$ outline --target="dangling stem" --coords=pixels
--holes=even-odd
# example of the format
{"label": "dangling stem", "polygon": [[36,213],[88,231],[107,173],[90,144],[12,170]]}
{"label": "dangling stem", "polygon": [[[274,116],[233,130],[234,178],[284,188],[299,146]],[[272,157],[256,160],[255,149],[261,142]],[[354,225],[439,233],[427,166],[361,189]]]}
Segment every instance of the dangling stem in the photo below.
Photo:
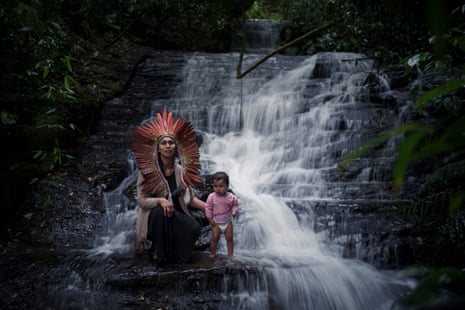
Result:
{"label": "dangling stem", "polygon": [[262,58],[256,62],[245,71],[241,74],[242,60],[242,56],[243,58],[242,52],[244,51],[241,51],[241,53],[239,63],[237,69],[237,74],[236,78],[240,79],[242,78],[268,59],[269,58],[283,50],[288,47],[306,38],[316,34],[324,30],[329,27],[333,24],[333,22],[329,22],[325,24],[324,24],[319,27],[312,30],[312,31],[308,32],[300,37],[278,48],[266,55]]}
{"label": "dangling stem", "polygon": [[240,104],[240,128],[242,131],[244,122],[243,117],[243,79],[241,79],[240,92],[240,99],[241,97]]}
{"label": "dangling stem", "polygon": [[[239,76],[241,72],[243,57],[245,49],[246,43],[246,19],[245,15],[243,15],[242,22],[242,41],[240,55],[239,61],[237,67],[237,75]],[[239,125],[241,130],[243,127],[243,85],[242,80],[241,78],[240,99],[240,121]]]}

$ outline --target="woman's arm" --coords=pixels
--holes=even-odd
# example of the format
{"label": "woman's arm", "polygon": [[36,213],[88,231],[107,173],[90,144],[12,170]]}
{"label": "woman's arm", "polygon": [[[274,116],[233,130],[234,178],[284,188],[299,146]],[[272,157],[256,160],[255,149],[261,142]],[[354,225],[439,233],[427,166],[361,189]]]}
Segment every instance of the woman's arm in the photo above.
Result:
{"label": "woman's arm", "polygon": [[170,201],[163,197],[152,197],[142,192],[142,184],[144,180],[143,176],[140,172],[138,177],[137,184],[137,198],[139,207],[145,209],[151,209],[157,206],[160,206],[164,208],[170,208],[172,207],[172,203]]}
{"label": "woman's arm", "polygon": [[193,197],[190,203],[189,202],[189,206],[196,209],[203,210],[205,209],[205,202],[200,199],[196,197]]}

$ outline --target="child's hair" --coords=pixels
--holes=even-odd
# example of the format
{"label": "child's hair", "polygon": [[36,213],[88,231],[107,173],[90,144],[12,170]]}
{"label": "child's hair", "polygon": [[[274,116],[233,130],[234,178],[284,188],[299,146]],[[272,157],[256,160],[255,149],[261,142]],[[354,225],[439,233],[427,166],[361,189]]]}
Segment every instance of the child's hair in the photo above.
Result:
{"label": "child's hair", "polygon": [[228,187],[229,185],[229,177],[227,173],[221,171],[217,172],[213,175],[213,180],[224,180],[224,181]]}

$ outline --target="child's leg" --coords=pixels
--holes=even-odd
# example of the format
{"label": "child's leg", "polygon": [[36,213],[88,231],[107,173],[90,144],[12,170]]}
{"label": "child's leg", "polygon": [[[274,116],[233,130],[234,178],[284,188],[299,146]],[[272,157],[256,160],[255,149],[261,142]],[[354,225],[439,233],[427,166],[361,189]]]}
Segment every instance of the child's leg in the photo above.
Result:
{"label": "child's leg", "polygon": [[227,248],[228,256],[233,256],[234,249],[233,230],[233,224],[234,223],[230,222],[227,227],[224,233],[227,244]]}
{"label": "child's leg", "polygon": [[220,236],[220,228],[217,226],[219,225],[216,225],[212,227],[212,233],[210,249],[210,253],[209,257],[211,258],[215,258],[216,256],[216,252],[217,246]]}

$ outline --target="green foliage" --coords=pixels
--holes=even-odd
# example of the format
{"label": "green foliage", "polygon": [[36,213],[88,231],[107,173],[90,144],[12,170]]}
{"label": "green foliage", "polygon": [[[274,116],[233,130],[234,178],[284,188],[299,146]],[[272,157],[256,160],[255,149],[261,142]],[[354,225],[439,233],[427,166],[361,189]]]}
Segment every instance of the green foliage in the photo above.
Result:
{"label": "green foliage", "polygon": [[[72,57],[68,56],[65,56],[59,59],[63,65],[61,75],[63,75],[63,82],[61,85],[55,80],[48,81],[47,78],[50,72],[50,65],[43,67],[43,71],[42,75],[43,85],[40,89],[45,89],[45,91],[39,98],[55,103],[57,95],[61,95],[64,100],[74,101],[76,99],[74,95],[75,93],[72,88],[72,83],[77,83],[71,74],[73,73],[73,69],[71,63]],[[49,58],[46,63],[53,63]],[[53,109],[56,110],[56,108]]]}
{"label": "green foliage", "polygon": [[52,198],[50,194],[47,194],[42,200],[42,207],[46,208],[47,207],[51,205]]}
{"label": "green foliage", "polygon": [[399,300],[399,303],[405,306],[417,306],[415,307],[431,305],[438,301],[444,288],[455,290],[459,294],[465,294],[465,274],[464,272],[454,268],[410,268],[404,272],[404,274],[413,277],[417,277],[421,278],[421,281],[412,292]]}
{"label": "green foliage", "polygon": [[263,19],[284,20],[283,12],[281,10],[279,1],[254,1],[252,5],[246,13],[246,17],[250,19]]}
{"label": "green foliage", "polygon": [[235,23],[235,19],[241,16],[254,1],[248,0],[235,1],[223,0],[208,0],[200,1],[178,0],[151,0],[147,1],[101,0],[94,1],[86,0],[79,3],[67,4],[75,20],[85,20],[79,23],[79,32],[86,33],[89,38],[95,38],[97,34],[102,35],[109,40],[113,40],[123,34],[130,39],[160,48],[172,48],[180,50],[221,50],[226,48],[227,40],[231,35],[230,31]]}
{"label": "green foliage", "polygon": [[34,153],[33,158],[41,162],[46,162],[50,165],[49,166],[48,170],[52,170],[57,167],[60,167],[62,164],[64,159],[69,159],[71,160],[75,158],[72,155],[64,153],[60,147],[60,143],[58,138],[54,138],[54,145],[51,151],[40,150],[36,150]]}
{"label": "green foliage", "polygon": [[[22,187],[24,192],[40,181],[42,176],[59,174],[59,167],[72,158],[68,150],[74,145],[76,138],[92,129],[102,96],[112,90],[113,85],[99,85],[100,80],[95,82],[93,87],[82,83],[80,74],[84,74],[83,80],[93,78],[88,75],[93,69],[94,59],[82,61],[82,56],[91,54],[94,48],[99,49],[92,55],[99,59],[105,58],[110,46],[118,40],[132,40],[158,48],[220,50],[228,46],[219,46],[217,42],[228,42],[228,38],[223,36],[228,33],[235,17],[241,15],[253,1],[220,1],[154,0],[146,1],[128,0],[103,0],[65,1],[61,0],[27,1],[5,0],[0,6],[0,30],[2,34],[2,48],[0,52],[0,67],[2,71],[0,89],[0,148],[7,151],[1,162],[2,195],[7,198],[4,202],[6,222],[19,212],[17,207],[25,196],[11,193]],[[99,97],[94,97],[98,87],[105,88],[98,91]],[[91,88],[93,93],[82,91]],[[82,41],[85,51],[79,46]],[[84,128],[83,133],[78,126]]]}
{"label": "green foliage", "polygon": [[[399,193],[411,162],[429,159],[435,159],[437,169],[424,185],[424,192],[420,193],[419,202],[406,209],[407,216],[436,216],[434,233],[429,239],[425,247],[429,249],[433,265],[453,265],[463,268],[465,226],[465,199],[464,178],[465,138],[465,108],[463,104],[465,81],[465,52],[463,43],[465,39],[465,6],[461,6],[450,15],[448,28],[436,24],[432,27],[434,35],[430,40],[432,45],[430,50],[420,52],[402,61],[408,74],[440,77],[433,80],[428,88],[415,87],[409,97],[414,100],[418,113],[425,116],[432,116],[436,121],[422,122],[418,121],[407,123],[383,133],[371,139],[343,161],[342,168],[371,148],[391,138],[400,136],[402,140],[398,147],[397,159],[393,171],[393,187]],[[421,277],[420,282],[413,291],[400,300],[401,304],[408,306],[421,306],[433,304],[445,289],[455,291],[463,295],[465,291],[465,277],[462,270],[447,268],[412,269],[413,274]],[[448,209],[449,214],[446,220],[441,219],[444,209]],[[443,49],[448,48],[448,53]],[[438,28],[443,30],[442,34]]]}
{"label": "green foliage", "polygon": [[[380,62],[397,63],[407,55],[424,49],[427,45],[428,32],[425,5],[425,1],[417,0],[410,1],[392,0],[379,1],[375,0],[354,1],[340,0],[277,0],[273,1],[263,0],[257,0],[249,13],[251,17],[260,18],[271,18],[283,21],[284,29],[282,33],[282,42],[289,42],[316,27],[327,22],[334,22],[335,26],[323,35],[292,47],[292,54],[313,54],[319,51],[348,51],[365,53],[372,58],[377,58]],[[291,54],[291,48],[286,52]]]}
{"label": "green foliage", "polygon": [[259,1],[255,1],[248,11],[246,13],[246,17],[249,19],[270,19],[270,18],[260,5]]}
{"label": "green foliage", "polygon": [[[458,90],[462,89],[465,84],[465,79],[451,79],[440,85],[428,91],[418,98],[417,102],[417,106],[420,111],[426,110],[426,105],[428,102],[442,100],[442,105],[448,110],[455,109],[455,107],[449,108],[447,103],[444,101],[444,97],[454,93]],[[456,101],[457,105],[461,101]]]}
{"label": "green foliage", "polygon": [[437,216],[441,216],[447,208],[449,204],[449,199],[450,193],[443,191],[439,192],[430,193],[420,200],[415,202],[411,205],[407,207],[403,210],[403,215],[404,219],[408,220],[412,220],[416,218],[421,219],[421,220],[427,217]]}
{"label": "green foliage", "polygon": [[[457,69],[452,67],[452,62],[441,54],[439,58],[433,52],[422,52],[406,59],[403,61],[407,74],[411,74],[419,69],[424,74],[434,74],[440,76],[442,81],[420,95],[418,87],[414,89],[411,97],[417,97],[416,106],[419,113],[429,112],[429,114],[437,116],[438,121],[425,124],[418,122],[407,123],[382,133],[368,141],[357,150],[351,154],[341,163],[340,168],[344,167],[369,149],[396,136],[403,137],[398,149],[397,159],[393,171],[393,184],[395,191],[399,192],[411,162],[442,155],[443,163],[452,162],[462,158],[465,154],[465,108],[463,104],[463,92],[465,84],[465,67]],[[463,31],[458,33],[457,28],[452,28],[446,36],[451,47],[458,46],[455,42],[462,42],[461,38],[465,38]],[[455,54],[460,59],[465,56],[462,49],[451,51],[451,55]],[[463,203],[459,201],[460,195],[453,199],[455,205],[454,210]],[[465,24],[456,26],[464,28]],[[430,40],[434,44],[435,40]]]}
{"label": "green foliage", "polygon": [[444,248],[454,248],[459,250],[463,255],[465,252],[465,211],[461,210],[456,213],[451,213],[446,222],[438,228],[437,244],[437,248],[443,247]]}
{"label": "green foliage", "polygon": [[62,164],[62,158],[68,158],[59,147],[61,138],[69,131],[78,130],[74,125],[69,126],[73,117],[70,112],[70,103],[76,101],[76,96],[73,87],[77,82],[74,77],[72,63],[75,59],[70,54],[78,55],[80,48],[72,41],[67,27],[58,9],[62,1],[29,2],[25,1],[8,1],[0,8],[0,15],[2,19],[2,28],[5,35],[4,44],[5,48],[1,50],[1,65],[4,73],[0,90],[2,123],[7,130],[8,137],[1,137],[5,141],[19,139],[25,139],[22,131],[34,128],[42,132],[45,127],[49,136],[43,143],[36,140],[38,136],[26,136],[33,141],[24,141],[24,148],[18,148],[17,152],[28,152],[28,145],[37,145],[42,148],[42,154],[50,154],[54,167]]}
{"label": "green foliage", "polygon": [[17,116],[16,118],[16,116],[9,113],[5,111],[2,111],[0,115],[1,119],[3,125],[12,125],[16,123]]}

